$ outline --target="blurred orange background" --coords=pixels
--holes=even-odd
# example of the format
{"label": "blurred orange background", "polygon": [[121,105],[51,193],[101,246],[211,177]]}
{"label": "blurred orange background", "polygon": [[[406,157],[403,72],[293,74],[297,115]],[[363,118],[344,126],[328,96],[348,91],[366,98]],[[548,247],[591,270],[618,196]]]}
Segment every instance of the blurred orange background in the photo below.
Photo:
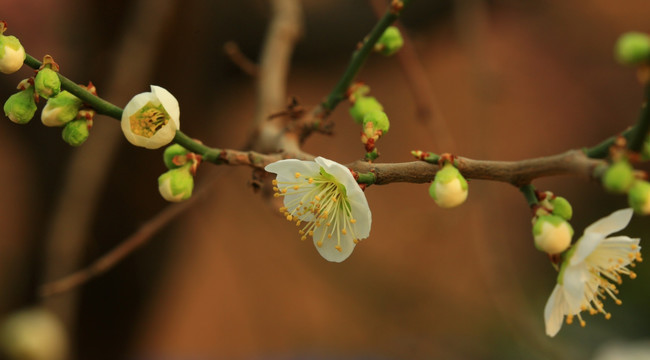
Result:
{"label": "blurred orange background", "polygon": [[[644,262],[637,267],[638,279],[621,285],[622,307],[605,302],[613,318],[587,317],[587,327],[565,326],[553,340],[544,334],[543,309],[557,276],[544,254],[533,248],[529,209],[516,188],[502,183],[471,181],[469,200],[453,210],[438,209],[428,195],[426,184],[394,184],[370,187],[365,191],[374,216],[371,234],[343,264],[325,262],[309,242],[301,242],[294,226],[283,220],[270,202],[252,190],[250,168],[203,165],[198,171],[197,186],[211,186],[201,199],[122,263],[72,293],[45,301],[52,309],[68,309],[60,314],[70,330],[74,357],[80,359],[552,359],[589,359],[609,340],[641,340],[650,337],[650,270]],[[391,131],[379,141],[380,162],[412,161],[408,151],[418,149],[490,160],[515,160],[548,155],[595,144],[634,123],[643,97],[634,70],[617,65],[611,53],[617,36],[631,30],[650,32],[650,4],[643,0],[615,4],[610,1],[414,1],[401,19],[422,62],[447,133],[433,133],[417,117],[413,96],[397,59],[373,54],[357,79],[369,85],[391,119]],[[43,302],[37,295],[38,286],[90,263],[118,244],[167,205],[157,192],[156,179],[164,170],[160,152],[131,147],[119,134],[119,122],[99,115],[87,144],[73,150],[60,140],[60,130],[42,127],[38,118],[26,126],[0,121],[0,147],[4,161],[0,190],[0,314]],[[82,84],[91,79],[101,95],[120,106],[153,83],[172,91],[180,102],[183,132],[219,148],[241,148],[251,130],[256,98],[256,81],[234,66],[222,50],[224,42],[234,40],[248,57],[257,60],[271,12],[267,1],[173,1],[144,78],[125,91],[113,83],[118,76],[139,70],[115,64],[116,53],[129,33],[138,1],[4,0],[2,17],[32,56],[53,55],[66,76]],[[294,52],[287,90],[305,105],[316,105],[334,87],[358,41],[372,28],[376,18],[368,1],[304,1],[304,33]],[[64,230],[83,228],[82,244],[69,244],[73,268],[50,270],[69,255],[65,250],[52,257],[48,240],[62,195],[70,176],[84,180],[86,171],[106,171],[93,197],[77,197],[72,203],[91,203],[88,222],[66,221]],[[559,177],[535,180],[534,185],[567,198],[574,206],[573,226],[578,236],[589,223],[627,205],[624,197],[605,194],[600,185],[583,178]],[[345,164],[364,156],[358,129],[347,114],[348,103],[342,103],[330,117],[336,125],[334,136],[312,135],[303,149]],[[25,67],[17,74],[0,77],[0,98],[7,99],[19,81],[33,72]],[[635,217],[625,234],[646,240],[649,228],[647,219]],[[70,164],[79,153],[90,151],[89,163],[70,173]]]}

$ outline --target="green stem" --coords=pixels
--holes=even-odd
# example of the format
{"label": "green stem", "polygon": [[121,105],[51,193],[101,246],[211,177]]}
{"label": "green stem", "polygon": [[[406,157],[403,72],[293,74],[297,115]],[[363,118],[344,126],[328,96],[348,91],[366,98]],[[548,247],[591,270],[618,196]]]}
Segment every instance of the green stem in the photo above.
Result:
{"label": "green stem", "polygon": [[331,112],[345,97],[346,92],[370,53],[373,49],[375,44],[384,32],[399,16],[403,10],[412,0],[402,0],[403,6],[399,11],[394,11],[390,4],[386,12],[363,41],[362,46],[353,53],[351,60],[343,75],[321,106],[326,113]]}
{"label": "green stem", "polygon": [[358,176],[357,181],[358,183],[363,184],[370,185],[375,183],[376,181],[376,176],[373,172],[369,172],[367,173],[357,173]]}
{"label": "green stem", "polygon": [[[71,93],[83,101],[88,104],[100,114],[109,116],[119,120],[122,115],[122,109],[96,96],[59,73],[58,75],[61,81],[61,87]],[[27,53],[24,63],[37,71],[42,63]]]}
{"label": "green stem", "polygon": [[216,148],[211,148],[200,143],[192,139],[188,136],[179,130],[178,130],[173,140],[177,144],[182,146],[191,152],[202,155],[203,160],[218,164],[220,161],[219,157],[223,151]]}
{"label": "green stem", "polygon": [[519,188],[520,190],[523,194],[530,208],[534,207],[533,206],[538,204],[538,201],[535,188],[532,184],[528,184]]}
{"label": "green stem", "polygon": [[[626,140],[628,145],[628,149],[635,152],[640,152],[648,132],[650,129],[650,110],[647,103],[650,102],[650,83],[644,87],[645,97],[637,123],[633,127],[626,130],[621,134]],[[609,156],[609,148],[614,145],[618,136],[614,136],[605,140],[596,146],[589,148],[583,150],[586,156],[590,158],[605,158]]]}

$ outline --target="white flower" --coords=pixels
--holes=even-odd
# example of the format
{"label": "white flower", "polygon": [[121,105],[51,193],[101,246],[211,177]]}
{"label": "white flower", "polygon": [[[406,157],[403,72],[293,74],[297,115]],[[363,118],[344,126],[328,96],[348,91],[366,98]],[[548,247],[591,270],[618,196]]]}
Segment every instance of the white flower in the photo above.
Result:
{"label": "white flower", "polygon": [[311,236],[318,251],[327,261],[340,262],[349,257],[358,241],[369,236],[371,225],[371,213],[364,194],[347,167],[321,157],[317,157],[314,161],[288,160],[281,160],[266,166],[265,170],[277,174],[277,178],[273,182],[276,197],[284,196],[284,207],[279,208],[289,221],[295,221],[297,226],[304,224],[299,232],[302,240],[306,240],[307,236]]}
{"label": "white flower", "polygon": [[151,92],[147,92],[136,95],[129,102],[124,109],[121,121],[122,130],[128,141],[134,145],[151,149],[159,148],[170,143],[173,139],[176,133],[180,128],[179,118],[180,114],[178,102],[174,96],[164,88],[151,85]]}
{"label": "white flower", "polygon": [[635,267],[634,261],[641,261],[639,239],[633,239],[626,236],[617,236],[606,238],[610,234],[622,230],[629,222],[634,211],[629,208],[617,211],[608,216],[597,221],[585,229],[584,234],[568,252],[562,264],[556,285],[546,305],[544,312],[547,336],[554,337],[560,329],[565,315],[567,315],[567,323],[572,323],[574,315],[578,317],[581,326],[585,326],[585,322],[580,315],[580,311],[587,311],[591,314],[603,313],[608,320],[612,316],[604,310],[601,298],[608,296],[614,299],[617,304],[622,304],[617,297],[618,291],[615,284],[620,284],[622,280],[621,274],[629,275],[632,280],[637,275],[627,267]]}

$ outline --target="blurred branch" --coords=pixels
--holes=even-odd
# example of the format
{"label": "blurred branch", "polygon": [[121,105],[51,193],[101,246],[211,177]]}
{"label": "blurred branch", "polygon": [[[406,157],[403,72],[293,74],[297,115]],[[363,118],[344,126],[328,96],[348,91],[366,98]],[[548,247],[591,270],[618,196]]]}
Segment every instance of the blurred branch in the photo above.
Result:
{"label": "blurred branch", "polygon": [[[406,30],[397,20],[394,25],[400,29],[404,42],[402,47],[395,55],[399,61],[416,108],[416,112],[419,120],[427,127],[433,137],[436,148],[443,149],[450,152],[455,146],[453,137],[441,110],[427,73],[417,53],[414,45]],[[385,0],[369,0],[377,16],[381,16],[385,4]]]}
{"label": "blurred branch", "polygon": [[233,41],[229,41],[224,44],[223,49],[226,54],[235,65],[239,67],[242,71],[250,76],[255,77],[258,75],[258,65],[252,61],[242,53],[237,43]]}

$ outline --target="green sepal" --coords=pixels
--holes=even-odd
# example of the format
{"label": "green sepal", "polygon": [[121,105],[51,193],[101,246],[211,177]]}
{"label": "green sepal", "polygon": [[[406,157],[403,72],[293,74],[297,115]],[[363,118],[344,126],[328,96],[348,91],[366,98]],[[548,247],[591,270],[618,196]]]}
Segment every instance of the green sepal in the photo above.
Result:
{"label": "green sepal", "polygon": [[3,107],[5,115],[13,122],[19,124],[26,124],[32,119],[37,109],[37,107],[34,98],[34,89],[32,86],[13,94],[8,98]]}
{"label": "green sepal", "polygon": [[355,102],[349,110],[350,115],[357,124],[362,124],[365,115],[370,112],[375,111],[383,111],[383,107],[374,97],[368,96],[357,97]]}
{"label": "green sepal", "polygon": [[37,92],[42,98],[48,99],[59,94],[60,92],[61,83],[58,75],[55,71],[48,67],[44,67],[38,71],[34,80],[34,84]]}
{"label": "green sepal", "polygon": [[67,143],[72,146],[77,147],[81,145],[86,141],[89,136],[88,121],[84,119],[69,121],[65,126],[62,132],[62,139]]}

